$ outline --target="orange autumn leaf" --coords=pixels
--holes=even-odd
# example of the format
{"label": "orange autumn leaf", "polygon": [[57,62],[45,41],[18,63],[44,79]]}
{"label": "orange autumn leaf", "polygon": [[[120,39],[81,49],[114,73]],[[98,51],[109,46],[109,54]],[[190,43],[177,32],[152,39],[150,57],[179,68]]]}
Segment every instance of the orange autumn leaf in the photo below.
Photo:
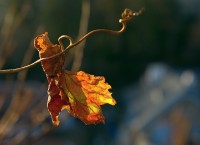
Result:
{"label": "orange autumn leaf", "polygon": [[[111,87],[109,84],[105,83],[105,78],[100,76],[96,76],[88,74],[82,71],[77,72],[63,71],[64,59],[64,55],[48,60],[42,61],[42,65],[43,69],[46,74],[49,83],[48,92],[48,101],[47,106],[49,111],[51,115],[53,124],[59,125],[59,121],[58,117],[61,111],[65,109],[72,115],[80,119],[86,124],[93,124],[104,123],[104,117],[102,113],[101,106],[105,104],[115,105],[116,101],[113,99],[109,90]],[[34,42],[35,46],[39,52],[41,58],[48,57],[56,54],[61,52],[61,47],[58,45],[54,45],[49,41],[48,37],[48,33],[44,33],[43,35],[36,37]]]}
{"label": "orange autumn leaf", "polygon": [[[53,45],[50,41],[48,37],[48,33],[46,31],[45,33],[39,36],[34,39],[34,44],[35,48],[39,51],[39,54],[40,58],[50,57],[51,56],[61,52],[61,49],[59,45]],[[44,71],[47,76],[55,76],[56,74],[57,73],[61,71],[64,64],[64,60],[65,58],[64,54],[62,55],[48,60],[42,61],[42,66]]]}

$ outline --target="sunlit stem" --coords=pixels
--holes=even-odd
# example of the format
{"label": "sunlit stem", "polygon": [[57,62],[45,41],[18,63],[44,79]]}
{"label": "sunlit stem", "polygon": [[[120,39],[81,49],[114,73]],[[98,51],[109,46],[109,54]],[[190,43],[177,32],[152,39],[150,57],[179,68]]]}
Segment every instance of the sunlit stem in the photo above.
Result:
{"label": "sunlit stem", "polygon": [[[34,66],[42,61],[51,59],[59,56],[63,54],[68,50],[76,46],[93,34],[96,33],[106,33],[115,34],[120,34],[125,31],[126,27],[126,23],[130,20],[135,16],[139,16],[144,10],[143,8],[137,12],[133,12],[133,11],[129,9],[125,9],[123,13],[122,12],[122,17],[123,18],[119,19],[119,23],[123,24],[122,25],[122,28],[119,30],[114,31],[116,30],[103,29],[99,29],[93,30],[89,32],[86,34],[76,42],[73,43],[72,38],[67,35],[63,35],[58,38],[58,42],[61,48],[62,52],[56,54],[52,56],[44,58],[41,58],[30,64],[19,68],[11,69],[0,70],[0,74],[9,73],[14,73],[19,72],[23,70],[28,69]],[[66,39],[69,40],[69,44],[66,48],[63,46],[62,39]]]}

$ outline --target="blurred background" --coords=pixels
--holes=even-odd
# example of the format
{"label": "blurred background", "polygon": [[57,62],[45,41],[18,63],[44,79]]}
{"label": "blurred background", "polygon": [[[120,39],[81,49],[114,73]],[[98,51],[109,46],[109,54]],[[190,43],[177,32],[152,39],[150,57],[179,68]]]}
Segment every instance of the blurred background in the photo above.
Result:
{"label": "blurred background", "polygon": [[13,74],[0,74],[0,144],[5,145],[42,145],[46,144],[51,145],[124,145],[200,145],[200,69],[200,0],[120,0],[116,1],[112,0],[75,0],[71,1],[61,0],[57,1],[51,0],[0,0],[0,69],[14,68],[26,65],[38,59],[38,53],[33,46],[33,39],[44,32],[48,32],[51,41],[56,44],[59,36],[67,34],[76,40],[89,31],[98,28],[104,28],[117,30],[121,27],[118,21],[123,10],[128,7],[136,11],[144,7],[145,11],[141,16],[133,18],[128,24],[127,29],[122,35],[114,35],[102,33],[96,34],[88,38],[86,42],[70,50],[66,56],[66,69],[75,71],[82,70],[88,73],[106,77],[107,82],[111,84],[113,96],[117,101],[117,105],[113,107],[108,105],[103,106],[103,110],[106,120],[106,124],[94,125],[87,126],[79,120],[68,115],[67,111],[62,112],[60,118],[61,122],[60,126],[56,127],[52,125],[50,116],[46,108],[47,96],[47,81],[40,64],[28,70]]}

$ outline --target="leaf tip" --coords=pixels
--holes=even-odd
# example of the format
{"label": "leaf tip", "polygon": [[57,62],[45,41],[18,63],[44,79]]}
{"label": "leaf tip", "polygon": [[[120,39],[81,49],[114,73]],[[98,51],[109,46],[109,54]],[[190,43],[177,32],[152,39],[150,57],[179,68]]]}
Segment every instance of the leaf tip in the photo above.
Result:
{"label": "leaf tip", "polygon": [[52,118],[52,121],[53,125],[57,126],[61,123],[60,122],[58,118],[58,116],[54,116],[56,117]]}

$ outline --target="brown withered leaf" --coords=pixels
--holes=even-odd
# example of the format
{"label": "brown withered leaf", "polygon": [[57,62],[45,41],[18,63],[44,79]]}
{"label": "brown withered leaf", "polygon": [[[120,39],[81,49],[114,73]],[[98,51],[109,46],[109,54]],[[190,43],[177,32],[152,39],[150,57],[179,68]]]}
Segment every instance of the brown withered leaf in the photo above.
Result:
{"label": "brown withered leaf", "polygon": [[[109,84],[105,83],[105,78],[100,76],[96,76],[88,74],[82,71],[76,72],[64,71],[63,69],[64,59],[64,55],[48,60],[42,61],[42,65],[43,69],[46,74],[49,83],[48,92],[48,101],[47,106],[49,111],[51,115],[53,124],[59,125],[59,121],[58,117],[61,111],[65,109],[72,115],[80,119],[86,124],[93,124],[104,123],[104,117],[102,113],[101,106],[105,104],[115,105],[116,101],[113,99],[109,90],[111,87]],[[45,33],[37,37],[36,37],[34,42],[35,46],[39,52],[41,58],[48,57],[56,54],[61,52],[61,47],[58,45],[54,45],[49,41],[48,37],[48,33]]]}
{"label": "brown withered leaf", "polygon": [[[49,57],[61,52],[61,48],[60,45],[53,45],[50,41],[48,37],[48,33],[46,31],[45,33],[41,35],[36,37],[34,40],[34,44],[35,48],[39,51],[39,54],[40,58],[44,58]],[[42,61],[42,66],[44,71],[46,75],[50,77],[51,76],[56,76],[57,73],[61,71],[64,64],[65,58],[64,54],[57,57],[47,60]]]}

